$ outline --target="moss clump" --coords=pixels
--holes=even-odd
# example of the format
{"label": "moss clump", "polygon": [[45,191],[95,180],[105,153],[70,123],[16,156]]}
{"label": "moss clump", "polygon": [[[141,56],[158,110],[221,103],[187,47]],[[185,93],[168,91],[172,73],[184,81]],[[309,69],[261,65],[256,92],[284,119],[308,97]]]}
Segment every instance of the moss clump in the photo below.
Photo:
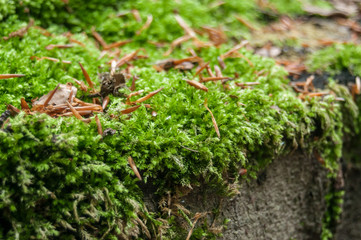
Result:
{"label": "moss clump", "polygon": [[[321,71],[330,73],[337,82],[343,81],[341,82],[348,84],[354,84],[354,78],[361,75],[361,67],[358,60],[361,58],[361,47],[351,43],[344,44],[336,44],[321,50],[317,51],[310,56],[307,63],[308,68],[312,71]],[[360,135],[361,117],[356,110],[361,106],[360,97],[355,96],[355,101],[350,102],[348,100],[345,106],[349,109],[343,109],[343,111],[357,113],[355,114],[349,115],[344,112],[343,115],[343,123],[346,124],[345,131],[349,137],[345,140],[345,144],[347,151],[344,152],[345,159],[354,161],[358,161],[357,153],[354,152],[360,142]],[[343,88],[339,88],[338,94],[342,94],[348,91]],[[356,104],[353,103],[356,101]]]}
{"label": "moss clump", "polygon": [[345,69],[346,69],[355,76],[361,76],[361,67],[359,63],[359,60],[361,56],[361,47],[351,43],[346,43],[344,44],[335,44],[331,46],[316,52],[311,56],[308,62],[308,67],[311,71],[320,70],[326,71],[332,74],[336,74],[340,72]]}
{"label": "moss clump", "polygon": [[[110,152],[99,136],[90,131],[91,125],[87,125],[70,118],[65,121],[61,119],[53,119],[45,115],[27,116],[20,114],[5,131],[0,131],[1,139],[0,148],[1,155],[0,159],[1,173],[1,222],[0,233],[2,239],[11,239],[15,238],[26,239],[46,239],[57,236],[63,239],[78,238],[104,238],[108,235],[119,236],[130,236],[138,231],[135,225],[130,224],[131,220],[138,219],[138,215],[144,210],[140,204],[140,193],[134,186],[134,180],[130,179],[129,172],[123,172],[127,163],[125,159],[118,158],[114,151]],[[118,176],[126,176],[118,179]]]}
{"label": "moss clump", "polygon": [[[133,42],[122,47],[122,54],[129,53],[141,47],[145,48],[149,59],[137,60],[131,73],[140,77],[136,84],[137,90],[145,90],[144,95],[162,87],[162,91],[147,101],[153,109],[142,106],[129,116],[120,115],[120,111],[126,108],[124,98],[111,97],[111,103],[107,113],[98,114],[104,130],[111,127],[116,133],[103,138],[98,135],[95,123],[85,124],[71,117],[53,119],[44,115],[20,115],[11,119],[0,133],[1,200],[0,207],[2,226],[0,233],[2,238],[51,238],[55,236],[63,238],[146,238],[150,235],[171,239],[183,238],[188,233],[174,225],[174,217],[159,212],[149,213],[144,207],[141,191],[127,162],[128,157],[132,156],[145,182],[156,187],[159,195],[174,191],[176,186],[194,186],[206,182],[224,189],[243,178],[238,174],[241,168],[247,169],[250,177],[256,178],[259,171],[277,157],[299,147],[309,151],[318,150],[324,158],[326,166],[332,174],[337,168],[338,159],[341,154],[343,133],[352,125],[344,125],[343,120],[348,116],[351,124],[357,114],[357,108],[353,106],[349,94],[335,85],[333,90],[351,106],[343,112],[344,104],[336,101],[333,95],[322,98],[307,99],[302,103],[288,85],[285,71],[270,59],[261,58],[244,49],[239,51],[245,58],[227,59],[223,75],[230,76],[238,72],[237,82],[258,81],[260,84],[251,89],[241,89],[230,82],[230,89],[224,89],[221,83],[205,83],[210,91],[204,92],[196,89],[186,83],[185,79],[191,79],[195,71],[181,72],[174,70],[158,73],[151,67],[157,60],[164,59],[162,54],[167,48],[157,48],[146,40],[173,40],[184,33],[174,19],[172,11],[177,8],[182,16],[195,28],[208,23],[215,24],[219,22],[232,28],[237,26],[227,18],[220,20],[222,15],[234,11],[246,11],[254,8],[254,4],[242,5],[236,1],[228,1],[220,8],[210,9],[201,2],[184,1],[180,2],[158,1],[151,5],[144,1],[126,1],[120,9],[119,3],[110,1],[106,8],[97,1],[92,1],[87,5],[81,5],[79,1],[70,1],[68,7],[76,13],[70,16],[62,1],[23,1],[23,5],[11,8],[17,15],[7,17],[7,21],[0,24],[0,35],[4,36],[28,24],[22,9],[28,7],[33,17],[40,16],[41,10],[67,20],[60,26],[51,14],[35,19],[36,24],[48,25],[53,37],[41,36],[42,30],[31,28],[24,37],[1,41],[0,58],[0,73],[25,73],[25,78],[3,80],[0,90],[1,111],[5,111],[5,104],[12,104],[19,107],[21,96],[29,101],[46,93],[58,84],[83,78],[77,62],[82,62],[94,82],[98,72],[109,71],[109,55],[99,59],[101,53],[92,40],[79,31],[90,32],[89,21],[95,19],[96,27],[108,42],[123,39],[133,38]],[[134,36],[141,25],[130,16],[115,18],[117,12],[130,10],[137,7],[143,17],[150,13],[160,21],[150,27],[144,35]],[[210,47],[196,52],[213,67],[217,62],[217,57],[228,50],[233,45],[229,43],[218,47]],[[69,28],[77,33],[72,36],[86,46],[76,45],[69,49],[44,50],[46,45],[67,43],[69,39],[59,34]],[[45,56],[71,61],[71,64],[31,60],[32,56]],[[217,136],[209,113],[204,106],[205,98],[218,124],[221,137]],[[172,53],[173,58],[186,57],[189,44],[184,44]],[[195,236],[205,235],[204,226],[195,230]],[[211,18],[209,11],[215,11],[215,18]],[[125,88],[123,92],[127,94],[131,91]],[[266,74],[257,76],[263,70]]]}

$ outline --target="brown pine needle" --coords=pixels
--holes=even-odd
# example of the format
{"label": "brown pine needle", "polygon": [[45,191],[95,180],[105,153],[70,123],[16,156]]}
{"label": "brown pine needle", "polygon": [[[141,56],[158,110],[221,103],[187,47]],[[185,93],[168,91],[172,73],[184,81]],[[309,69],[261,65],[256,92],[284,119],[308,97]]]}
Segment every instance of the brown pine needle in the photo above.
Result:
{"label": "brown pine needle", "polygon": [[185,36],[182,36],[178,38],[171,43],[171,47],[174,48],[182,43],[187,41],[191,39],[191,36],[187,35],[183,35]]}
{"label": "brown pine needle", "polygon": [[228,80],[231,78],[229,77],[206,77],[204,78],[203,78],[199,81],[202,82],[216,81],[223,80]]}
{"label": "brown pine needle", "polygon": [[247,174],[247,169],[241,168],[239,171],[239,175],[243,176],[243,175]]}
{"label": "brown pine needle", "polygon": [[304,86],[304,89],[307,93],[309,90],[309,86],[311,86],[311,90],[314,91],[315,91],[315,89],[313,83],[314,77],[315,79],[314,75],[311,75],[311,76],[307,78]]}
{"label": "brown pine needle", "polygon": [[226,42],[227,42],[227,37],[225,33],[220,29],[213,28],[205,26],[203,26],[202,29],[207,33],[208,37],[212,42],[215,46],[218,46]]}
{"label": "brown pine needle", "polygon": [[195,77],[199,74],[206,68],[208,67],[210,62],[206,62],[208,63],[204,63],[196,72],[193,77]]}
{"label": "brown pine needle", "polygon": [[192,37],[193,38],[197,37],[196,36],[196,33],[191,29],[180,15],[175,15],[176,20],[181,27],[182,27],[186,34]]}
{"label": "brown pine needle", "polygon": [[227,58],[229,57],[236,52],[248,44],[248,41],[246,40],[244,40],[242,41],[227,52],[226,53],[221,55],[221,58],[222,60]]}
{"label": "brown pine needle", "polygon": [[104,40],[99,33],[96,32],[94,27],[91,29],[92,33],[93,36],[103,48],[106,48],[107,46],[107,44]]}
{"label": "brown pine needle", "polygon": [[110,44],[105,47],[104,46],[104,50],[108,50],[114,48],[120,47],[128,43],[132,42],[132,40],[125,40],[116,42]]}
{"label": "brown pine needle", "polygon": [[24,110],[30,110],[30,109],[27,103],[24,98],[21,98],[21,109]]}
{"label": "brown pine needle", "polygon": [[45,29],[39,26],[33,26],[33,28],[40,30],[40,33],[45,36],[47,37],[51,37],[53,35]]}
{"label": "brown pine needle", "polygon": [[188,51],[193,57],[197,56],[197,55],[193,48],[189,48]]}
{"label": "brown pine needle", "polygon": [[73,114],[76,118],[80,120],[84,120],[83,118],[73,106],[68,102],[67,103],[67,104]]}
{"label": "brown pine needle", "polygon": [[90,123],[91,121],[91,119],[89,118],[84,118],[86,119],[81,119],[82,122],[86,123]]}
{"label": "brown pine needle", "polygon": [[159,89],[150,93],[147,95],[141,98],[136,100],[134,103],[140,103],[147,100],[152,97],[158,93],[162,90],[163,90],[164,87],[163,87]]}
{"label": "brown pine needle", "polygon": [[137,77],[133,76],[132,81],[132,83],[130,89],[131,91],[135,91],[136,88],[135,83],[137,79]]}
{"label": "brown pine needle", "polygon": [[152,67],[158,72],[166,71],[163,69],[163,68],[157,65],[153,65]]}
{"label": "brown pine needle", "polygon": [[74,98],[74,102],[77,103],[78,103],[83,106],[99,106],[99,104],[88,103],[81,100],[75,97]]}
{"label": "brown pine needle", "polygon": [[215,77],[215,76],[212,71],[210,66],[209,65],[206,67],[208,75],[211,77]]}
{"label": "brown pine needle", "polygon": [[[40,61],[44,59],[47,60],[55,62],[60,62],[60,60],[56,58],[49,57],[43,56],[44,57],[31,56],[30,58],[31,60],[35,59]],[[61,61],[62,63],[71,64],[71,61],[64,60]]]}
{"label": "brown pine needle", "polygon": [[140,175],[135,163],[131,156],[128,157],[128,162],[131,168],[139,180],[142,181],[141,175]]}
{"label": "brown pine needle", "polygon": [[139,95],[145,91],[143,90],[138,90],[140,91],[130,93],[127,97],[126,102],[126,104],[130,105],[131,104],[130,99],[131,97]]}
{"label": "brown pine needle", "polygon": [[189,240],[190,239],[193,232],[194,228],[195,227],[197,222],[199,219],[200,218],[205,216],[207,214],[205,213],[199,213],[197,212],[194,217],[194,222],[193,220],[192,226],[189,232],[188,233],[186,240]]}
{"label": "brown pine needle", "polygon": [[103,110],[106,108],[110,101],[110,100],[109,96],[106,96],[103,101],[102,106]]}
{"label": "brown pine needle", "polygon": [[123,110],[120,112],[123,114],[128,114],[133,112],[138,109],[141,105],[137,105]]}
{"label": "brown pine needle", "polygon": [[153,20],[153,16],[151,14],[147,16],[147,18],[146,22],[136,33],[136,35],[139,35],[150,26]]}
{"label": "brown pine needle", "polygon": [[72,78],[80,87],[81,90],[85,92],[89,91],[88,90],[84,82],[78,80],[74,78]]}
{"label": "brown pine needle", "polygon": [[10,104],[7,105],[7,110],[9,110],[10,111],[12,116],[14,116],[20,113],[20,110],[14,106]]}
{"label": "brown pine needle", "polygon": [[80,111],[94,111],[101,112],[103,110],[102,107],[102,106],[95,104],[91,105],[93,106],[78,106],[74,107],[75,110]]}
{"label": "brown pine needle", "polygon": [[186,62],[200,62],[203,60],[200,57],[196,56],[195,57],[191,56],[193,57],[183,58],[185,59],[174,60],[173,63],[174,65],[178,65],[183,63]]}
{"label": "brown pine needle", "polygon": [[222,69],[225,69],[226,67],[225,63],[221,57],[222,56],[218,56],[217,59],[217,60],[219,64]]}
{"label": "brown pine needle", "polygon": [[327,92],[316,92],[314,93],[309,93],[306,95],[310,97],[314,97],[328,95],[331,93]]}
{"label": "brown pine needle", "polygon": [[7,124],[9,123],[10,119],[11,118],[7,118],[3,123],[1,127],[1,129],[4,129]]}
{"label": "brown pine needle", "polygon": [[177,46],[184,42],[185,42],[191,39],[192,37],[188,35],[184,35],[184,36],[178,38],[171,43],[171,47],[162,55],[167,56],[169,56]]}
{"label": "brown pine needle", "polygon": [[139,49],[129,54],[127,54],[123,57],[117,62],[116,67],[119,67],[130,61],[134,59],[140,50],[144,50],[143,49]]}
{"label": "brown pine needle", "polygon": [[208,92],[208,88],[199,82],[192,80],[186,80],[187,83],[192,86],[198,89],[202,90],[206,92]]}
{"label": "brown pine needle", "polygon": [[34,20],[32,19],[31,18],[27,26],[20,29],[9,34],[9,36],[5,37],[2,38],[5,40],[7,40],[14,37],[23,37],[27,32],[30,27],[34,24]]}
{"label": "brown pine needle", "polygon": [[137,22],[141,22],[141,18],[138,10],[136,9],[132,9],[131,12],[133,16]]}
{"label": "brown pine needle", "polygon": [[95,117],[95,119],[97,126],[98,134],[102,136],[103,134],[103,132],[100,120],[99,119],[97,114]]}
{"label": "brown pine needle", "polygon": [[12,78],[23,77],[26,75],[22,74],[0,74],[0,79],[7,79]]}
{"label": "brown pine needle", "polygon": [[[94,112],[90,110],[86,110],[84,111],[78,111],[78,112],[81,116],[88,115],[92,114]],[[71,112],[67,112],[65,113],[58,115],[60,116],[71,116],[74,114]]]}
{"label": "brown pine needle", "polygon": [[94,84],[91,80],[88,73],[87,72],[81,63],[79,61],[79,64],[83,73],[84,76],[88,84],[91,89],[94,89]]}
{"label": "brown pine needle", "polygon": [[68,98],[68,102],[73,103],[73,90],[71,90],[71,91]]}
{"label": "brown pine needle", "polygon": [[360,94],[361,90],[361,82],[360,77],[356,77],[355,82],[356,85],[354,86],[356,86],[355,89],[356,92],[354,93],[359,94]]}
{"label": "brown pine needle", "polygon": [[48,97],[45,101],[44,104],[44,106],[45,108],[53,97],[55,93],[58,89],[60,85],[58,84],[57,86]]}
{"label": "brown pine needle", "polygon": [[46,50],[51,50],[55,48],[63,49],[67,48],[71,48],[74,46],[70,44],[61,45],[57,45],[51,44],[45,47]]}
{"label": "brown pine needle", "polygon": [[240,83],[236,82],[235,85],[241,87],[253,86],[258,85],[261,83],[259,82],[246,82]]}
{"label": "brown pine needle", "polygon": [[222,71],[221,70],[219,66],[217,65],[215,65],[214,68],[216,75],[216,77],[223,77]]}
{"label": "brown pine needle", "polygon": [[216,132],[218,137],[220,138],[220,134],[219,129],[213,114],[212,112],[208,107],[207,103],[207,99],[205,99],[204,104],[205,108],[208,110],[211,115],[212,121]]}
{"label": "brown pine needle", "polygon": [[252,25],[242,18],[238,16],[235,16],[236,19],[242,24],[248,28],[252,30],[257,30],[256,28],[252,26]]}
{"label": "brown pine needle", "polygon": [[75,39],[71,38],[69,38],[69,42],[75,43],[83,47],[85,47],[85,44]]}

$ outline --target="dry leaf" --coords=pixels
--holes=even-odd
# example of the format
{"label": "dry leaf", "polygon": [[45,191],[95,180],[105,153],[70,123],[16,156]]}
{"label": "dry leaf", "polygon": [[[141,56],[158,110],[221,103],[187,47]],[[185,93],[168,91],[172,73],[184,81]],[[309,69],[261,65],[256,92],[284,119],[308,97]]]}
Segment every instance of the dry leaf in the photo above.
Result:
{"label": "dry leaf", "polygon": [[37,105],[47,106],[48,104],[51,105],[59,105],[66,104],[68,101],[70,95],[72,91],[72,98],[74,99],[77,93],[77,89],[73,86],[61,84],[59,84],[56,88],[48,93],[49,94],[44,95],[38,100],[33,103],[33,107]]}

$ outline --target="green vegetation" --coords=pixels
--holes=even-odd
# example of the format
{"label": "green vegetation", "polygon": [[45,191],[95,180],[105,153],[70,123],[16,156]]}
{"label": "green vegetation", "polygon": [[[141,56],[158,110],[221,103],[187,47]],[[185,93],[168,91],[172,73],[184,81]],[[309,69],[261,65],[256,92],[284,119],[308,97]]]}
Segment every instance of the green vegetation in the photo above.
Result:
{"label": "green vegetation", "polygon": [[311,56],[308,63],[308,67],[313,71],[318,70],[322,70],[332,74],[340,73],[343,70],[347,70],[355,76],[361,76],[361,67],[359,63],[359,60],[361,56],[361,47],[357,45],[350,43],[346,43],[344,44],[335,44],[331,46],[316,52]]}
{"label": "green vegetation", "polygon": [[[260,82],[255,88],[241,89],[230,82],[230,89],[224,89],[221,83],[204,83],[210,91],[204,92],[188,85],[185,79],[191,79],[196,71],[184,72],[173,70],[158,73],[152,67],[156,61],[166,58],[162,55],[169,47],[157,47],[147,41],[171,41],[185,34],[174,18],[174,9],[195,29],[207,24],[215,27],[221,24],[226,27],[228,35],[239,40],[246,31],[232,16],[237,13],[246,19],[256,20],[255,2],[228,1],[219,7],[209,8],[216,1],[155,1],[151,4],[147,1],[94,1],[87,2],[71,0],[68,5],[61,1],[14,1],[0,7],[0,13],[4,21],[0,23],[0,36],[7,36],[12,32],[26,26],[29,20],[27,11],[35,20],[35,25],[46,27],[53,37],[43,36],[41,29],[31,28],[24,37],[0,41],[0,73],[23,73],[26,77],[1,80],[0,93],[1,113],[8,103],[20,108],[20,98],[24,97],[27,102],[54,89],[58,83],[73,82],[72,78],[83,79],[78,62],[82,63],[99,89],[97,73],[109,71],[109,55],[99,59],[101,52],[90,36],[92,24],[108,43],[132,38],[133,42],[121,47],[122,55],[144,47],[148,59],[137,60],[131,74],[139,76],[136,84],[137,90],[146,90],[142,96],[164,86],[162,91],[147,101],[153,107],[149,109],[143,106],[130,115],[121,115],[120,111],[127,108],[124,98],[111,96],[111,102],[106,113],[98,114],[103,129],[112,128],[117,133],[103,137],[98,135],[95,121],[86,124],[72,117],[52,118],[46,115],[17,115],[0,132],[0,222],[0,239],[50,239],[56,236],[66,239],[80,238],[89,239],[146,238],[150,236],[166,239],[184,239],[188,231],[177,227],[174,217],[160,212],[148,212],[143,203],[142,191],[127,159],[132,156],[145,182],[155,187],[158,195],[162,196],[169,191],[173,194],[177,186],[191,187],[205,183],[214,185],[226,192],[228,186],[248,176],[253,178],[275,158],[299,147],[311,153],[316,150],[320,152],[331,175],[335,174],[342,151],[343,136],[354,128],[358,110],[346,88],[333,84],[329,85],[338,97],[343,97],[345,102],[338,102],[333,95],[301,101],[289,86],[284,69],[276,65],[273,60],[260,57],[244,49],[239,50],[246,58],[227,58],[224,76],[232,76],[237,72],[236,82]],[[235,45],[230,42],[218,47],[214,46],[197,50],[197,54],[213,67],[217,62],[217,57]],[[67,44],[69,39],[62,34],[69,30],[75,34],[71,37],[83,43],[85,47],[75,44],[73,48],[46,50],[48,44]],[[185,43],[171,54],[172,58],[188,57],[187,48],[192,47],[191,43]],[[194,230],[193,240],[203,236],[214,237],[204,224]],[[147,14],[152,14],[155,20],[150,27],[138,36],[134,33],[144,24]],[[138,23],[130,13],[116,18],[117,13],[128,12],[133,8],[138,9],[143,21]],[[205,98],[217,122],[221,137],[217,137],[210,114],[204,106]],[[33,56],[50,57],[73,62],[68,64],[30,58]],[[90,102],[90,98],[79,90],[78,97]],[[247,169],[247,176],[238,175],[241,168]],[[189,221],[193,214],[182,213]],[[123,92],[129,94],[130,90],[124,87]],[[257,75],[262,70],[265,74]]]}

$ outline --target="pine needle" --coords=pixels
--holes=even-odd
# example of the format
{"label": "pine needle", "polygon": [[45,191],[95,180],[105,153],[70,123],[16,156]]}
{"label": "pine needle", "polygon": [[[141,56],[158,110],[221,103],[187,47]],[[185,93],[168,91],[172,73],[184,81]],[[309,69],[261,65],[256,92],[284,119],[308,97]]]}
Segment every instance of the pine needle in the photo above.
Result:
{"label": "pine needle", "polygon": [[211,110],[208,108],[207,103],[207,99],[205,99],[204,104],[205,108],[208,110],[211,115],[212,121],[216,132],[218,137],[220,138],[220,134],[218,126],[213,114]]}

